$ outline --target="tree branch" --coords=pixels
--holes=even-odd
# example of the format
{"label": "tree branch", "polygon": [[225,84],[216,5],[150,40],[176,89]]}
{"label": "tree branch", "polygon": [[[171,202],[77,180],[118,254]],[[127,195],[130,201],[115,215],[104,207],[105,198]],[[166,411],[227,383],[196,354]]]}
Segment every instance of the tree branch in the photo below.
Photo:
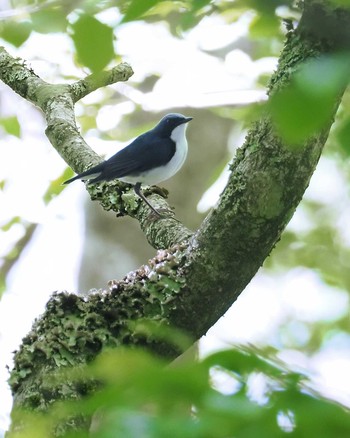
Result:
{"label": "tree branch", "polygon": [[[195,339],[203,335],[231,305],[249,282],[272,250],[302,197],[318,161],[346,84],[334,102],[334,109],[327,122],[321,129],[293,150],[276,132],[270,115],[266,113],[252,128],[231,166],[231,176],[218,204],[207,217],[200,228],[190,240],[165,251],[159,251],[157,256],[147,264],[118,282],[111,282],[108,289],[84,298],[64,293],[56,294],[49,302],[45,313],[35,324],[16,356],[10,383],[16,396],[15,405],[36,409],[44,409],[55,399],[80,397],[79,387],[56,382],[55,387],[47,378],[47,373],[60,367],[80,364],[92,360],[104,347],[128,344],[141,345],[172,359],[178,352],[177,348],[137,329],[137,322],[146,320],[161,326],[170,324],[187,332]],[[305,2],[305,16],[296,30],[289,33],[278,67],[270,82],[269,94],[272,95],[289,84],[304,62],[337,51],[340,46],[327,34],[321,40],[313,32],[313,20],[320,18],[335,21],[341,15],[342,25],[350,26],[350,11],[320,7],[321,2]]]}
{"label": "tree branch", "polygon": [[[87,144],[80,134],[76,123],[74,111],[74,103],[80,99],[98,88],[120,81],[125,81],[134,73],[128,64],[123,63],[108,71],[93,74],[71,85],[61,84],[55,85],[47,83],[37,76],[32,69],[28,68],[22,60],[13,58],[4,48],[0,46],[0,79],[24,98],[28,100],[41,109],[45,116],[47,124],[46,134],[52,144],[64,160],[75,172],[79,173],[99,163],[101,159]],[[169,212],[165,218],[155,221],[153,214],[130,189],[131,185],[116,181],[87,187],[92,199],[99,200],[104,209],[115,211],[118,216],[127,214],[138,219],[149,243],[156,249],[169,247],[188,238],[192,233],[177,220],[163,197],[158,195],[158,188],[149,188],[152,195],[152,203],[157,208]]]}
{"label": "tree branch", "polygon": [[[13,267],[19,259],[23,251],[30,242],[35,231],[36,231],[38,224],[34,223],[27,224],[23,224],[24,232],[23,236],[16,241],[11,249],[8,253],[3,259],[3,263],[0,267],[0,278],[4,279],[4,284],[7,276]],[[2,290],[5,285],[0,283],[0,298],[2,294]]]}
{"label": "tree branch", "polygon": [[99,88],[116,83],[122,81],[127,81],[133,74],[132,68],[126,63],[122,63],[108,71],[103,71],[96,73],[92,74],[84,79],[80,80],[69,86],[71,94],[73,98],[74,103],[81,99],[92,92]]}

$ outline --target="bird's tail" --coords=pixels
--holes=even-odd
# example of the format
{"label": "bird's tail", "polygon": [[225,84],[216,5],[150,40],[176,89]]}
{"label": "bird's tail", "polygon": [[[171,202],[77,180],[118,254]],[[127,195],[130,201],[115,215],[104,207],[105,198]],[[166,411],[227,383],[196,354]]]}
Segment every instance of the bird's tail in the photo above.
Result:
{"label": "bird's tail", "polygon": [[93,167],[63,182],[63,184],[68,184],[76,180],[83,180],[83,181],[97,178],[101,175],[104,165],[104,161],[96,166]]}

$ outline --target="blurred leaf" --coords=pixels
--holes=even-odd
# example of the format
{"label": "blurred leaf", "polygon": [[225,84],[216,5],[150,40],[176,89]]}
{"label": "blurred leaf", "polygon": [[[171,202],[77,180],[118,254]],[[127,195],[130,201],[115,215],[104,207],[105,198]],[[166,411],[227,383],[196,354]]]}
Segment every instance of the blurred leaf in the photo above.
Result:
{"label": "blurred leaf", "polygon": [[290,372],[284,364],[276,359],[272,353],[267,351],[259,350],[253,347],[246,348],[244,347],[236,347],[238,348],[218,352],[211,355],[202,362],[208,366],[218,366],[233,372],[236,376],[240,376],[245,382],[248,375],[252,373],[262,373],[272,379],[275,379],[280,385],[293,387],[304,377],[301,374]]}
{"label": "blurred leaf", "polygon": [[19,138],[21,135],[21,127],[16,116],[13,116],[9,117],[0,119],[0,124],[8,134],[15,136]]}
{"label": "blurred leaf", "polygon": [[187,11],[185,14],[185,12],[181,13],[179,22],[174,23],[170,27],[170,29],[173,35],[179,36],[179,30],[183,31],[190,30],[196,26],[201,20],[203,16],[204,15],[195,14],[191,11]]}
{"label": "blurred leaf", "polygon": [[295,434],[292,436],[302,437],[306,436],[313,437],[332,438],[337,436],[342,437],[344,433],[347,435],[350,428],[350,416],[349,411],[334,401],[328,400],[316,394],[309,394],[302,391],[291,390],[278,394],[280,406],[285,406],[293,415],[295,423]]}
{"label": "blurred leaf", "polygon": [[89,15],[83,14],[79,18],[72,26],[73,32],[72,38],[74,42],[79,61],[93,72],[101,70],[114,58],[113,37],[113,29],[102,23],[95,18]]}
{"label": "blurred leaf", "polygon": [[125,12],[123,17],[122,22],[126,22],[136,20],[140,18],[153,7],[162,1],[163,0],[132,0]]}
{"label": "blurred leaf", "polygon": [[[265,351],[245,347],[223,351],[211,355],[203,361],[178,362],[168,367],[160,360],[141,350],[122,348],[104,351],[93,363],[86,367],[60,371],[53,376],[52,382],[68,381],[72,384],[83,385],[83,377],[95,391],[82,399],[55,403],[44,416],[23,413],[27,428],[23,428],[28,434],[36,424],[35,418],[45,422],[46,428],[50,428],[62,418],[94,414],[94,429],[91,436],[112,438],[116,437],[185,438],[225,438],[233,436],[239,438],[265,438],[286,436],[285,431],[293,432],[292,437],[316,437],[329,438],[346,436],[350,426],[350,417],[344,407],[308,390],[285,365],[281,367],[279,361]],[[243,385],[232,394],[225,394],[213,389],[209,370],[213,367],[234,367],[237,360],[243,375],[249,376],[253,363],[256,373],[266,372],[267,400],[263,405],[253,400],[248,386]],[[278,421],[281,414],[290,419],[289,429]],[[93,381],[98,381],[100,390],[96,391]]]}
{"label": "blurred leaf", "polygon": [[3,21],[2,26],[0,32],[0,37],[10,43],[16,47],[20,47],[28,38],[31,32],[31,26],[30,22],[26,21],[21,22],[9,21]]}
{"label": "blurred leaf", "polygon": [[276,15],[272,14],[267,15],[266,13],[261,15],[257,15],[252,21],[249,29],[250,31],[250,36],[254,38],[259,38],[263,37],[270,38],[276,36],[280,31],[280,19]]}
{"label": "blurred leaf", "polygon": [[350,7],[350,0],[331,0],[329,1],[335,5],[335,6]]}
{"label": "blurred leaf", "polygon": [[305,64],[295,75],[290,85],[275,93],[270,100],[270,108],[272,117],[279,134],[289,143],[291,148],[299,147],[307,138],[324,128],[326,128],[325,123],[329,123],[334,109],[334,105],[339,96],[339,94],[348,81],[349,73],[349,62],[346,56],[330,56],[314,60]]}
{"label": "blurred leaf", "polygon": [[178,350],[183,352],[187,349],[193,344],[193,340],[186,334],[180,330],[176,330],[167,326],[168,325],[162,325],[157,322],[150,320],[141,318],[136,321],[130,321],[129,325],[133,333],[142,335],[148,339],[153,339],[159,341],[164,341]]}
{"label": "blurred leaf", "polygon": [[350,118],[345,118],[347,119],[340,124],[342,125],[338,127],[336,135],[337,139],[338,140],[343,151],[349,156],[350,156]]}
{"label": "blurred leaf", "polygon": [[1,226],[1,230],[5,232],[9,230],[14,224],[17,224],[21,222],[21,218],[18,216],[16,216],[10,219],[7,223]]}
{"label": "blurred leaf", "polygon": [[43,196],[43,201],[47,204],[54,198],[60,194],[64,189],[66,186],[63,185],[63,182],[70,178],[73,174],[72,170],[70,168],[66,168],[64,172],[57,179],[52,181]]}
{"label": "blurred leaf", "polygon": [[2,231],[7,231],[14,225],[19,223],[23,226],[24,234],[14,243],[12,247],[3,258],[2,263],[0,266],[0,294],[2,294],[6,287],[6,279],[8,274],[11,270],[20,257],[26,247],[30,241],[38,225],[34,223],[24,223],[20,217],[15,217],[2,227]]}
{"label": "blurred leaf", "polygon": [[246,106],[238,107],[233,109],[234,118],[236,118],[242,122],[244,128],[248,128],[251,124],[255,122],[264,115],[267,107],[267,102],[256,102],[258,103],[253,103]]}
{"label": "blurred leaf", "polygon": [[223,2],[223,5],[220,7],[226,6],[227,10],[228,9],[255,10],[258,14],[265,15],[269,15],[274,14],[277,8],[282,7],[286,7],[286,6],[290,9],[295,9],[295,4],[294,0],[263,0],[265,1],[257,0],[236,0],[233,2]]}
{"label": "blurred leaf", "polygon": [[[79,124],[83,132],[87,132],[89,129],[93,129],[97,127],[96,117],[96,113],[91,114],[89,113],[84,113],[84,114],[78,117]],[[89,108],[90,110],[93,108]]]}
{"label": "blurred leaf", "polygon": [[40,8],[31,14],[32,24],[33,28],[36,32],[46,34],[46,33],[65,32],[67,28],[68,23],[65,12],[60,8]]}
{"label": "blurred leaf", "polygon": [[202,20],[205,15],[209,15],[213,7],[211,0],[194,0],[190,2],[186,2],[187,10],[180,13],[179,18],[176,22],[170,24],[170,28],[173,34],[179,36],[179,30],[184,31],[190,30],[196,26]]}

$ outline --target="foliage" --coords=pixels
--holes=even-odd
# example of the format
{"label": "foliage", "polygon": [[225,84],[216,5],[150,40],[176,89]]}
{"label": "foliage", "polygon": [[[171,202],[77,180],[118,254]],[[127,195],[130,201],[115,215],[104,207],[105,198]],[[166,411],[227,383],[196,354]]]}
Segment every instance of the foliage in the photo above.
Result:
{"label": "foliage", "polygon": [[[270,102],[271,107],[270,109],[279,132],[287,141],[294,145],[300,144],[324,126],[330,116],[334,102],[343,84],[348,82],[349,72],[349,61],[346,53],[314,60],[304,65],[290,85],[274,95]],[[316,83],[315,78],[321,70],[323,74]]]}
{"label": "foliage", "polygon": [[[95,414],[90,434],[103,438],[119,436],[159,438],[163,437],[200,438],[204,437],[221,438],[232,436],[239,438],[248,437],[272,437],[293,436],[324,437],[345,436],[350,429],[350,416],[342,406],[323,397],[311,389],[307,377],[301,373],[291,371],[275,357],[275,352],[248,347],[238,347],[215,353],[198,362],[190,360],[181,361],[170,366],[142,351],[123,349],[104,352],[95,362],[84,369],[66,371],[53,377],[69,383],[79,380],[82,387],[84,380],[99,382],[102,389],[80,401],[55,403],[45,415],[15,412],[27,421],[25,436],[20,433],[15,437],[44,437],[48,429],[55,425],[59,428],[60,418]],[[221,383],[219,387],[211,379],[220,376]]]}

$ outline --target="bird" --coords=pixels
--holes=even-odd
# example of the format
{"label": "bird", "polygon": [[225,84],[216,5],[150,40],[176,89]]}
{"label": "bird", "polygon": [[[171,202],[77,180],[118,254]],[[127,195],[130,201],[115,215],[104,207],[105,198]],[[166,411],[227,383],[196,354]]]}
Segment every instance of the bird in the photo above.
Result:
{"label": "bird", "polygon": [[161,215],[151,204],[146,198],[142,192],[141,185],[155,185],[170,178],[180,170],[186,158],[188,150],[188,145],[186,137],[186,131],[187,123],[194,119],[191,117],[186,117],[179,113],[169,113],[162,118],[154,128],[140,135],[124,148],[116,153],[112,157],[64,182],[63,184],[68,184],[76,180],[81,180],[86,181],[90,184],[116,179],[133,185],[135,193],[145,202],[156,215],[161,217]]}

